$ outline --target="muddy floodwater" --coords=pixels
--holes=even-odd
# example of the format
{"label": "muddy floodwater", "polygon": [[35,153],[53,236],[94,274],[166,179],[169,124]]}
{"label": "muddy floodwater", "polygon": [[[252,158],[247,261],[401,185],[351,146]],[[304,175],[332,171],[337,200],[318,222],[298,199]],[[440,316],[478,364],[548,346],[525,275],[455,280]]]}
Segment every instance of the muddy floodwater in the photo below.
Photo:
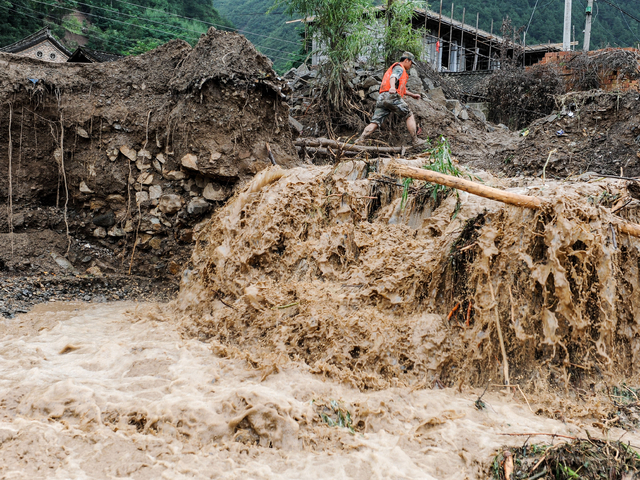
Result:
{"label": "muddy floodwater", "polygon": [[[266,377],[243,360],[218,358],[208,343],[183,337],[173,323],[154,319],[155,305],[126,303],[91,305],[76,303],[48,303],[38,306],[30,313],[2,321],[0,344],[0,478],[104,479],[261,478],[446,479],[483,478],[491,458],[502,444],[521,445],[526,438],[499,435],[510,432],[581,433],[580,425],[534,415],[522,399],[492,391],[484,397],[488,407],[481,411],[474,406],[479,390],[389,388],[372,392],[363,392],[307,372],[308,367],[293,365]],[[353,415],[352,429],[329,425],[321,419],[321,405],[330,406],[332,401]],[[640,442],[637,435],[628,433],[625,440]]]}

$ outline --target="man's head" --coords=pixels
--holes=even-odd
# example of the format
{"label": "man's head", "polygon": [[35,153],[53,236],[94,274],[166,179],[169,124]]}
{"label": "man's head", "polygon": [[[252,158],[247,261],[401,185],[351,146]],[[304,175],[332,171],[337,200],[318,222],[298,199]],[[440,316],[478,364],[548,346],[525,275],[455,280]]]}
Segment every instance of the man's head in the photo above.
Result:
{"label": "man's head", "polygon": [[399,63],[401,63],[405,69],[405,70],[409,70],[415,61],[415,59],[414,55],[410,52],[404,52],[401,57]]}

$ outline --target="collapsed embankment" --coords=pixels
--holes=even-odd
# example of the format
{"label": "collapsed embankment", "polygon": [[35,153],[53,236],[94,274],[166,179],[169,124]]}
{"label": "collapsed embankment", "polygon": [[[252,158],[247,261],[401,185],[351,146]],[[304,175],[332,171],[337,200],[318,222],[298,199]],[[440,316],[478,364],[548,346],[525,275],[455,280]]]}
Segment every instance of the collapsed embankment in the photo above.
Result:
{"label": "collapsed embankment", "polygon": [[[193,49],[183,41],[174,41],[142,55],[104,64],[53,64],[7,54],[0,55],[0,172],[0,200],[8,206],[0,215],[0,264],[3,270],[31,274],[46,271],[84,271],[91,266],[107,272],[130,271],[138,274],[158,276],[176,274],[191,251],[193,227],[233,193],[234,188],[270,164],[266,144],[270,144],[279,165],[290,166],[297,162],[288,125],[288,108],[282,98],[283,83],[279,82],[268,61],[243,36],[210,29]],[[23,243],[37,254],[22,255],[16,245]],[[71,264],[54,261],[50,252],[67,257]],[[37,241],[46,232],[47,242]]]}
{"label": "collapsed embankment", "polygon": [[[312,371],[347,381],[361,389],[382,388],[394,385],[431,385],[436,379],[450,386],[462,381],[480,385],[503,376],[505,356],[511,370],[511,380],[531,387],[564,386],[620,375],[629,379],[638,377],[639,331],[638,323],[640,241],[615,230],[616,217],[600,203],[620,187],[613,183],[539,184],[513,190],[547,198],[551,205],[540,212],[509,206],[464,193],[435,201],[429,186],[414,182],[405,203],[401,183],[370,171],[385,164],[352,161],[337,166],[265,170],[213,217],[199,235],[190,272],[185,275],[177,305],[188,333],[210,340],[219,353],[245,358],[268,373],[291,361],[303,361]],[[637,222],[638,212],[634,208],[625,215]],[[505,353],[501,351],[498,329],[504,337]],[[494,178],[482,173],[485,183],[497,183]]]}

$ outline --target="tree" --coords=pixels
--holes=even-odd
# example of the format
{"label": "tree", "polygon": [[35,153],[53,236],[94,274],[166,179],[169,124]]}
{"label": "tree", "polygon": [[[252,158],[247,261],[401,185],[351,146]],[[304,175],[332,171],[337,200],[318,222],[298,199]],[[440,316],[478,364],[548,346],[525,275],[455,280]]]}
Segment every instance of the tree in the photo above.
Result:
{"label": "tree", "polygon": [[412,23],[415,12],[415,8],[422,6],[416,0],[388,0],[386,11],[386,26],[384,35],[383,50],[383,57],[387,64],[397,60],[402,52],[408,51],[414,54],[418,60],[423,51],[422,37],[420,31],[414,29]]}
{"label": "tree", "polygon": [[371,0],[275,0],[274,8],[285,6],[285,13],[299,15],[306,19],[314,17],[310,27],[310,34],[317,39],[317,51],[324,60],[321,65],[321,76],[326,79],[324,86],[324,93],[332,109],[340,110],[345,102],[345,88],[347,81],[345,74],[346,67],[372,48],[375,17]]}

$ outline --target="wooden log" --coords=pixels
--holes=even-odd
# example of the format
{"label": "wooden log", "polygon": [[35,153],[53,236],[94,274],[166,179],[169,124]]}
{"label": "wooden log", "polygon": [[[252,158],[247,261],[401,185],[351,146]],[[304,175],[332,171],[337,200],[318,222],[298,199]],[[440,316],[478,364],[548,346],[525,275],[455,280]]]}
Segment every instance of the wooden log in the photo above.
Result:
{"label": "wooden log", "polygon": [[[309,154],[317,154],[322,155],[331,156],[331,152],[327,148],[319,147],[304,147],[296,146],[296,150],[300,153],[303,149]],[[355,156],[362,152],[350,151],[343,151],[342,154],[344,156]],[[333,155],[337,153],[336,151],[333,151]]]}
{"label": "wooden log", "polygon": [[[540,198],[508,192],[476,183],[471,181],[429,170],[411,167],[393,161],[388,167],[388,172],[396,175],[434,183],[461,190],[486,198],[502,202],[511,205],[534,209],[541,209],[548,201]],[[640,237],[640,225],[635,223],[627,222],[621,219],[617,225],[620,231],[635,237]]]}
{"label": "wooden log", "polygon": [[402,153],[402,151],[407,149],[404,147],[384,147],[372,146],[354,145],[324,138],[298,138],[295,143],[296,146],[307,147],[331,147],[345,151],[369,152],[382,153]]}
{"label": "wooden log", "polygon": [[404,177],[410,177],[418,180],[422,180],[469,192],[480,196],[512,205],[528,208],[536,209],[540,209],[544,202],[541,198],[535,197],[508,192],[476,183],[471,181],[429,170],[421,169],[393,162],[388,166],[389,172]]}

